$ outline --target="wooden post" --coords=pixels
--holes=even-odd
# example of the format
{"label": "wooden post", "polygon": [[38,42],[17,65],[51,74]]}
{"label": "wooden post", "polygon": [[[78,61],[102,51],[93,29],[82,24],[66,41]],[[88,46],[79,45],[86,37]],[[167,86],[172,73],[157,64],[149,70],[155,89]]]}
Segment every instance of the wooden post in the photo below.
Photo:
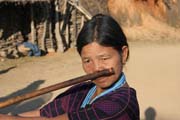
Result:
{"label": "wooden post", "polygon": [[70,14],[71,10],[72,7],[68,4],[68,0],[64,0],[63,3],[62,8],[64,9],[61,10],[62,14],[63,17],[61,22],[60,29],[61,33],[65,36],[64,38],[66,39],[63,39],[64,45],[66,48],[66,49],[70,47],[70,26],[69,24],[71,13]]}
{"label": "wooden post", "polygon": [[63,42],[60,31],[60,27],[59,14],[60,13],[59,6],[59,0],[55,0],[54,5],[55,3],[55,35],[57,43],[57,51],[62,52],[64,52],[64,47]]}
{"label": "wooden post", "polygon": [[92,18],[92,15],[82,6],[80,5],[82,4],[77,5],[71,1],[69,0],[68,3],[73,6],[83,14],[88,20]]}
{"label": "wooden post", "polygon": [[[74,47],[75,46],[75,42],[77,37],[78,30],[77,25],[77,9],[73,9],[72,13],[72,17],[73,29],[72,34],[71,47]],[[77,5],[77,1],[75,0],[74,0],[74,4]]]}
{"label": "wooden post", "polygon": [[41,49],[45,51],[46,47],[45,49],[45,41],[47,29],[47,24],[48,14],[47,9],[48,9],[47,5],[49,4],[46,3],[42,5],[44,6],[43,12],[43,16],[45,17],[45,20],[43,24],[43,31],[41,41]]}
{"label": "wooden post", "polygon": [[31,42],[34,43],[35,43],[36,39],[36,31],[34,19],[34,13],[33,6],[32,3],[30,8],[31,10]]}
{"label": "wooden post", "polygon": [[63,14],[63,19],[60,26],[60,30],[62,30],[65,22],[65,20],[64,22],[65,18],[67,7],[67,0],[64,0],[64,3],[62,7],[63,7],[62,16]]}
{"label": "wooden post", "polygon": [[84,15],[82,15],[81,20],[80,30],[81,30],[84,24],[85,20]]}
{"label": "wooden post", "polygon": [[66,37],[65,35],[66,43],[68,44],[68,48],[70,46],[69,43],[70,35],[69,37],[70,33],[68,32],[70,32],[69,28],[69,24],[66,24],[66,33],[65,31],[66,35],[65,33]]}
{"label": "wooden post", "polygon": [[46,39],[47,41],[46,40],[47,45],[46,43],[47,47],[47,51],[50,52],[55,52],[54,41],[52,33],[52,15],[51,17],[52,12],[51,14],[52,10],[51,5],[46,6],[48,7],[47,11],[48,9],[48,39]]}

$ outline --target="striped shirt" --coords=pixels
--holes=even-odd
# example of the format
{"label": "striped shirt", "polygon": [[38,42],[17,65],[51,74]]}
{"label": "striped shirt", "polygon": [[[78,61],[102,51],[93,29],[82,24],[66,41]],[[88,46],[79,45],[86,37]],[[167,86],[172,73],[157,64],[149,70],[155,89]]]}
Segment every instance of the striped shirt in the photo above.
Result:
{"label": "striped shirt", "polygon": [[55,117],[62,114],[67,113],[70,120],[139,120],[139,107],[138,102],[136,96],[136,91],[132,88],[121,87],[112,92],[109,93],[97,99],[91,104],[83,108],[81,108],[82,103],[90,89],[95,86],[94,85],[94,84],[90,82],[87,82],[76,85],[65,92],[56,97],[54,100],[42,108],[41,108],[40,112],[41,116],[48,117],[48,118],[53,117]]}
{"label": "striped shirt", "polygon": [[112,86],[101,93],[91,100],[92,96],[95,94],[96,90],[96,85],[90,89],[81,106],[81,108],[83,108],[88,104],[94,103],[92,102],[94,101],[100,97],[101,97],[113,91],[114,91],[119,88],[123,86],[126,82],[126,78],[123,72],[122,73],[122,74],[119,80]]}

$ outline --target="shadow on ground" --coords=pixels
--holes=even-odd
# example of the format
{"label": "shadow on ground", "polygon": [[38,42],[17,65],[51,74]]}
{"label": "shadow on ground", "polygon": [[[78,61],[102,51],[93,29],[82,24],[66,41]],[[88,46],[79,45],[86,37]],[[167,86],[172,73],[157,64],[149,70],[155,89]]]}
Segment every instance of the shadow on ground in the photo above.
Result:
{"label": "shadow on ground", "polygon": [[16,66],[12,66],[14,67],[10,67],[4,70],[0,70],[0,74],[4,74],[8,72],[12,69],[16,68]]}
{"label": "shadow on ground", "polygon": [[152,107],[148,107],[145,111],[145,120],[155,120],[156,114],[156,112],[154,108]]}
{"label": "shadow on ground", "polygon": [[[43,105],[48,101],[51,99],[52,95],[52,93],[48,93],[44,95],[42,95],[40,96],[23,102],[11,105],[4,108],[0,108],[0,113],[5,114],[11,114],[13,115],[18,114],[24,112],[31,111],[37,109]],[[3,97],[0,98],[0,102],[5,101],[7,100],[15,97],[18,96],[31,92],[38,89],[40,85],[44,83],[44,80],[38,80],[34,82],[27,86],[27,87],[17,91],[7,96]]]}

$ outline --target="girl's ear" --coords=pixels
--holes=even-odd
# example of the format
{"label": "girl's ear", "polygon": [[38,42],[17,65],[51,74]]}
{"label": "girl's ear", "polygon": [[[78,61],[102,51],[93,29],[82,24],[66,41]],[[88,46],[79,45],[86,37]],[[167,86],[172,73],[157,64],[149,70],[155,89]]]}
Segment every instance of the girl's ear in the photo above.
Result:
{"label": "girl's ear", "polygon": [[129,50],[127,46],[123,46],[122,49],[122,63],[125,64],[127,60],[128,56]]}

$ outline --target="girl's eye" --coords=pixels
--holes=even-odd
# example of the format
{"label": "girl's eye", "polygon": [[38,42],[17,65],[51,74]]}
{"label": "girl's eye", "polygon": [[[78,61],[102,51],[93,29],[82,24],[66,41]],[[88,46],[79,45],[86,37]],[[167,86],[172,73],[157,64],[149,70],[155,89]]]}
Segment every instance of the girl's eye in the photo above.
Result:
{"label": "girl's eye", "polygon": [[108,57],[103,57],[100,59],[104,60],[108,60],[110,58]]}
{"label": "girl's eye", "polygon": [[89,59],[85,59],[84,58],[83,63],[89,63],[91,61]]}
{"label": "girl's eye", "polygon": [[107,60],[107,58],[102,58],[103,60]]}

